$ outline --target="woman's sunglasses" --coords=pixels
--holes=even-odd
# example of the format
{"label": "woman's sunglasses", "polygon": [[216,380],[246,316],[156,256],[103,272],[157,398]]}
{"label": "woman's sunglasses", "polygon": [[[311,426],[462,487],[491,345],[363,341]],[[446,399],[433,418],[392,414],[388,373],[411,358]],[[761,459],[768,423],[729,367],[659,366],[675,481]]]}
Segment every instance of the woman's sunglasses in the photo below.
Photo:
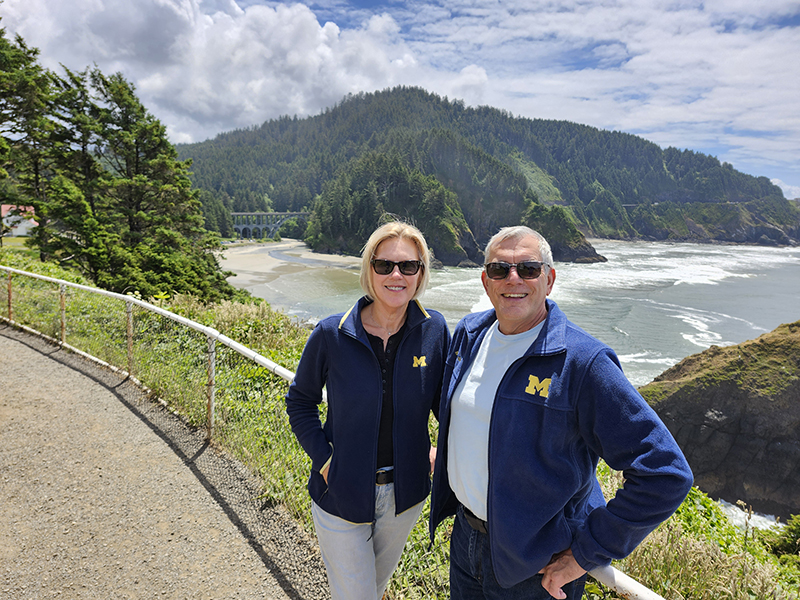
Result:
{"label": "woman's sunglasses", "polygon": [[394,270],[396,265],[399,269],[400,273],[404,275],[409,276],[417,274],[422,265],[422,262],[418,260],[408,260],[396,262],[383,259],[371,259],[370,262],[375,273],[381,275],[390,275]]}
{"label": "woman's sunglasses", "polygon": [[543,263],[538,261],[525,261],[514,264],[505,262],[493,262],[485,264],[485,270],[486,274],[489,279],[499,280],[504,279],[509,275],[511,268],[515,269],[519,277],[523,279],[535,279],[539,277],[542,271]]}

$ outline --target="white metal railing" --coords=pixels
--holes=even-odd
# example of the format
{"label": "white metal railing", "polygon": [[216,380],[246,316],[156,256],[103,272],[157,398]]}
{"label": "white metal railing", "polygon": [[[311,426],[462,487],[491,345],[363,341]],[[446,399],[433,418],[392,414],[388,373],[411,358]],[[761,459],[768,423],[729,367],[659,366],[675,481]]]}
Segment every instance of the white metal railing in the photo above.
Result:
{"label": "white metal railing", "polygon": [[[134,377],[133,355],[134,333],[132,307],[136,306],[198,332],[207,337],[207,376],[206,409],[207,436],[210,440],[214,433],[215,394],[216,386],[216,343],[222,344],[240,355],[288,382],[294,378],[294,373],[247,347],[233,340],[216,330],[134,297],[6,267],[0,265],[0,271],[7,272],[7,317],[0,316],[0,321],[44,337],[60,346],[121,373],[140,385],[144,385]],[[111,364],[66,343],[67,320],[66,301],[67,287],[125,302],[127,346],[127,370]],[[59,339],[54,339],[36,330],[14,320],[13,286],[12,279],[14,275],[22,276],[55,284],[59,286]],[[593,570],[589,575],[624,598],[631,600],[664,600],[664,598],[610,565]]]}
{"label": "white metal railing", "polygon": [[[123,374],[133,377],[132,353],[133,339],[132,306],[137,306],[171,320],[205,335],[208,341],[207,434],[209,439],[213,436],[215,381],[215,344],[219,342],[289,382],[293,379],[294,373],[222,334],[216,330],[134,297],[6,267],[0,266],[0,270],[7,272],[7,319],[9,323],[27,329],[24,325],[15,323],[13,317],[13,295],[12,276],[16,274],[52,283],[59,285],[60,311],[60,339],[56,342],[65,348],[94,360],[99,360],[66,343],[66,291],[68,287],[120,300],[126,303],[126,322],[128,357],[127,371],[122,371]],[[107,365],[117,369],[117,365]]]}

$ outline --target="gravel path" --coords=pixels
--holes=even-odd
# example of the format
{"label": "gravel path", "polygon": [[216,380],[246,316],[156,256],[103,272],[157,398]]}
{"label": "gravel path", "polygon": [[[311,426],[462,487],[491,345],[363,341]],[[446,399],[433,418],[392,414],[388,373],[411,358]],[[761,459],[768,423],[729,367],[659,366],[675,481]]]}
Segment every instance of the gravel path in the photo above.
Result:
{"label": "gravel path", "polygon": [[0,599],[74,598],[123,599],[328,599],[324,570],[314,540],[302,532],[283,510],[258,500],[259,485],[240,464],[204,442],[203,432],[193,431],[118,375],[37,338],[0,323]]}

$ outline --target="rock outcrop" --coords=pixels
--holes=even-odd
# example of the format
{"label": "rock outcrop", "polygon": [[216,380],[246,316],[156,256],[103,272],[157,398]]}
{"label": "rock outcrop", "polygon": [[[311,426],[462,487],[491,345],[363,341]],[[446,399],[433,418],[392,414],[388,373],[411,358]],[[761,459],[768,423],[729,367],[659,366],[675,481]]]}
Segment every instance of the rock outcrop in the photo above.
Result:
{"label": "rock outcrop", "polygon": [[758,511],[778,515],[785,519],[792,514],[800,514],[800,320],[739,345],[722,348],[714,346],[699,354],[688,357],[639,390],[668,426],[686,455],[695,475],[695,485],[711,496],[732,502],[743,501]]}
{"label": "rock outcrop", "polygon": [[638,205],[631,210],[631,223],[642,239],[682,241],[705,243],[717,242],[750,244],[772,246],[793,246],[800,243],[800,214],[795,203],[779,198],[747,202],[716,202],[700,201],[699,197],[690,198],[668,195],[659,203]]}
{"label": "rock outcrop", "polygon": [[585,239],[578,243],[570,245],[562,243],[558,240],[551,242],[548,240],[551,246],[554,260],[562,262],[588,263],[607,262],[605,257],[597,253],[596,249]]}

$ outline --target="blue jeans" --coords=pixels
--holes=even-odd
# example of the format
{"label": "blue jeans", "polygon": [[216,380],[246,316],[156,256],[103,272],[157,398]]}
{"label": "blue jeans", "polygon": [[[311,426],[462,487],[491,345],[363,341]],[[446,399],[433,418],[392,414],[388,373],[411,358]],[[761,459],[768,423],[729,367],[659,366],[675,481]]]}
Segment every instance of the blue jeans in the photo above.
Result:
{"label": "blue jeans", "polygon": [[[517,584],[510,588],[502,588],[494,577],[490,553],[489,536],[473,529],[463,515],[463,508],[459,508],[454,524],[450,545],[450,578],[451,600],[551,600],[551,596],[542,586],[542,576],[538,574]],[[562,587],[568,600],[578,600],[582,598],[586,575]]]}
{"label": "blue jeans", "polygon": [[399,561],[407,539],[423,508],[423,502],[395,516],[394,484],[375,485],[375,523],[356,524],[346,521],[321,509],[317,504],[312,502],[312,514],[333,600],[380,600]]}

